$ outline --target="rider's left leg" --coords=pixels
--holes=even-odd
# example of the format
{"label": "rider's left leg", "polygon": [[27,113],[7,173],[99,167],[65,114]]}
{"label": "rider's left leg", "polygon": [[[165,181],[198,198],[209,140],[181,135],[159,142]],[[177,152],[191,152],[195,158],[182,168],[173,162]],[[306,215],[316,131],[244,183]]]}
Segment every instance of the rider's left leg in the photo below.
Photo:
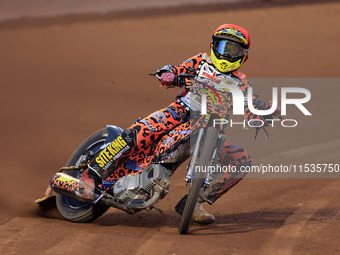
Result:
{"label": "rider's left leg", "polygon": [[206,189],[205,193],[206,195],[206,201],[211,204],[212,204],[229,190],[233,187],[244,178],[247,173],[242,169],[251,165],[251,159],[248,153],[243,149],[237,146],[233,145],[229,143],[225,143],[222,150],[221,157],[222,166],[230,167],[233,171],[225,171],[229,168],[222,168],[222,171],[217,171],[213,173],[212,180],[210,183],[209,189]]}
{"label": "rider's left leg", "polygon": [[105,148],[94,156],[94,160],[89,165],[89,169],[83,173],[87,172],[89,174],[83,174],[81,178],[81,186],[78,193],[80,197],[89,199],[94,192],[94,188],[113,173],[118,168],[118,164],[124,164],[127,162],[121,162],[121,158],[127,158],[133,153],[137,153],[142,156],[153,155],[155,147],[151,144],[157,144],[162,137],[177,126],[188,120],[188,112],[179,102],[175,101],[165,108],[155,112],[143,119],[139,120],[127,129],[124,130],[121,135]]}
{"label": "rider's left leg", "polygon": [[[221,158],[222,166],[229,166],[236,170],[233,173],[229,172],[217,171],[212,173],[212,179],[210,182],[209,188],[202,188],[200,194],[197,204],[195,208],[192,220],[200,224],[209,224],[215,222],[215,217],[211,214],[205,211],[201,206],[205,202],[212,204],[240,181],[241,181],[246,174],[240,170],[242,166],[247,166],[251,165],[251,160],[249,154],[243,149],[229,143],[225,143],[221,154]],[[186,199],[185,195],[178,203],[174,209],[180,214],[182,214],[185,205]]]}

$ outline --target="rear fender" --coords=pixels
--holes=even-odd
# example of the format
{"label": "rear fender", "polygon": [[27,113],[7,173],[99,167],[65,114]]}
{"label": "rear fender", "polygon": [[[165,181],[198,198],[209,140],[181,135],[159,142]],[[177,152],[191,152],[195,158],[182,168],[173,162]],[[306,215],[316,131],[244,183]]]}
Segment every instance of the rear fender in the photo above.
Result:
{"label": "rear fender", "polygon": [[[112,125],[107,125],[106,127],[108,134],[108,135],[103,145],[102,145],[96,150],[92,152],[96,153],[102,150],[106,147],[118,137],[123,131],[120,127]],[[90,148],[92,146],[91,144]]]}

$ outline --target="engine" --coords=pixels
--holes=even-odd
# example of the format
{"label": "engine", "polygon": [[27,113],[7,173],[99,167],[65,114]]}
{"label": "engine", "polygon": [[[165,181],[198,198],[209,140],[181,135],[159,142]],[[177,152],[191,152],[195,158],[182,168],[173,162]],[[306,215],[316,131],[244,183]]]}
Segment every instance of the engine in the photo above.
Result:
{"label": "engine", "polygon": [[125,176],[119,179],[115,184],[113,190],[114,195],[117,200],[124,204],[127,204],[135,200],[144,200],[148,199],[152,196],[155,189],[156,188],[161,191],[160,199],[164,198],[168,192],[170,183],[170,179],[171,171],[159,164],[151,164],[142,171],[141,173]]}

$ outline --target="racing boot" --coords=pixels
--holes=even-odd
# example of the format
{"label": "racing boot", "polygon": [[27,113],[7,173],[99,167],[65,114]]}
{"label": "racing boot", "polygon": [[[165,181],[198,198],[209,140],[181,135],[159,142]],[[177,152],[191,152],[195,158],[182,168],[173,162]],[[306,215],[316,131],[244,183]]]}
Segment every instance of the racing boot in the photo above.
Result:
{"label": "racing boot", "polygon": [[[211,224],[215,222],[215,216],[205,211],[203,207],[203,203],[198,201],[197,202],[193,213],[192,220],[197,223],[203,225]],[[185,205],[187,199],[187,195],[185,195],[177,204],[175,207],[175,211],[181,215],[182,215]]]}

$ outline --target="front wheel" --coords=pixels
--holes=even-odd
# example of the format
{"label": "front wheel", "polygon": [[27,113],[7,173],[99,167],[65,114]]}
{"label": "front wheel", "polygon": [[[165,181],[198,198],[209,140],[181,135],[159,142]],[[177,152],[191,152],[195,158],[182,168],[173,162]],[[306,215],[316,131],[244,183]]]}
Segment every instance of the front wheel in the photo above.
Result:
{"label": "front wheel", "polygon": [[[59,212],[65,219],[74,222],[90,222],[101,216],[102,214],[106,212],[109,207],[100,203],[95,204],[89,203],[80,202],[74,199],[64,195],[56,193],[56,205]],[[106,138],[108,134],[106,129],[102,129],[93,134],[86,139],[74,152],[68,161],[66,166],[71,166],[75,165],[81,155],[85,154],[87,151],[92,150],[99,147],[104,143]],[[80,173],[76,170],[71,171],[67,171],[66,173],[76,178],[80,178]]]}
{"label": "front wheel", "polygon": [[[180,234],[186,234],[188,231],[199,194],[201,188],[207,173],[202,171],[194,172],[191,185],[181,219],[179,225],[178,230]],[[217,129],[213,127],[209,127],[207,130],[203,145],[197,165],[201,167],[204,166],[209,166],[217,136]]]}

